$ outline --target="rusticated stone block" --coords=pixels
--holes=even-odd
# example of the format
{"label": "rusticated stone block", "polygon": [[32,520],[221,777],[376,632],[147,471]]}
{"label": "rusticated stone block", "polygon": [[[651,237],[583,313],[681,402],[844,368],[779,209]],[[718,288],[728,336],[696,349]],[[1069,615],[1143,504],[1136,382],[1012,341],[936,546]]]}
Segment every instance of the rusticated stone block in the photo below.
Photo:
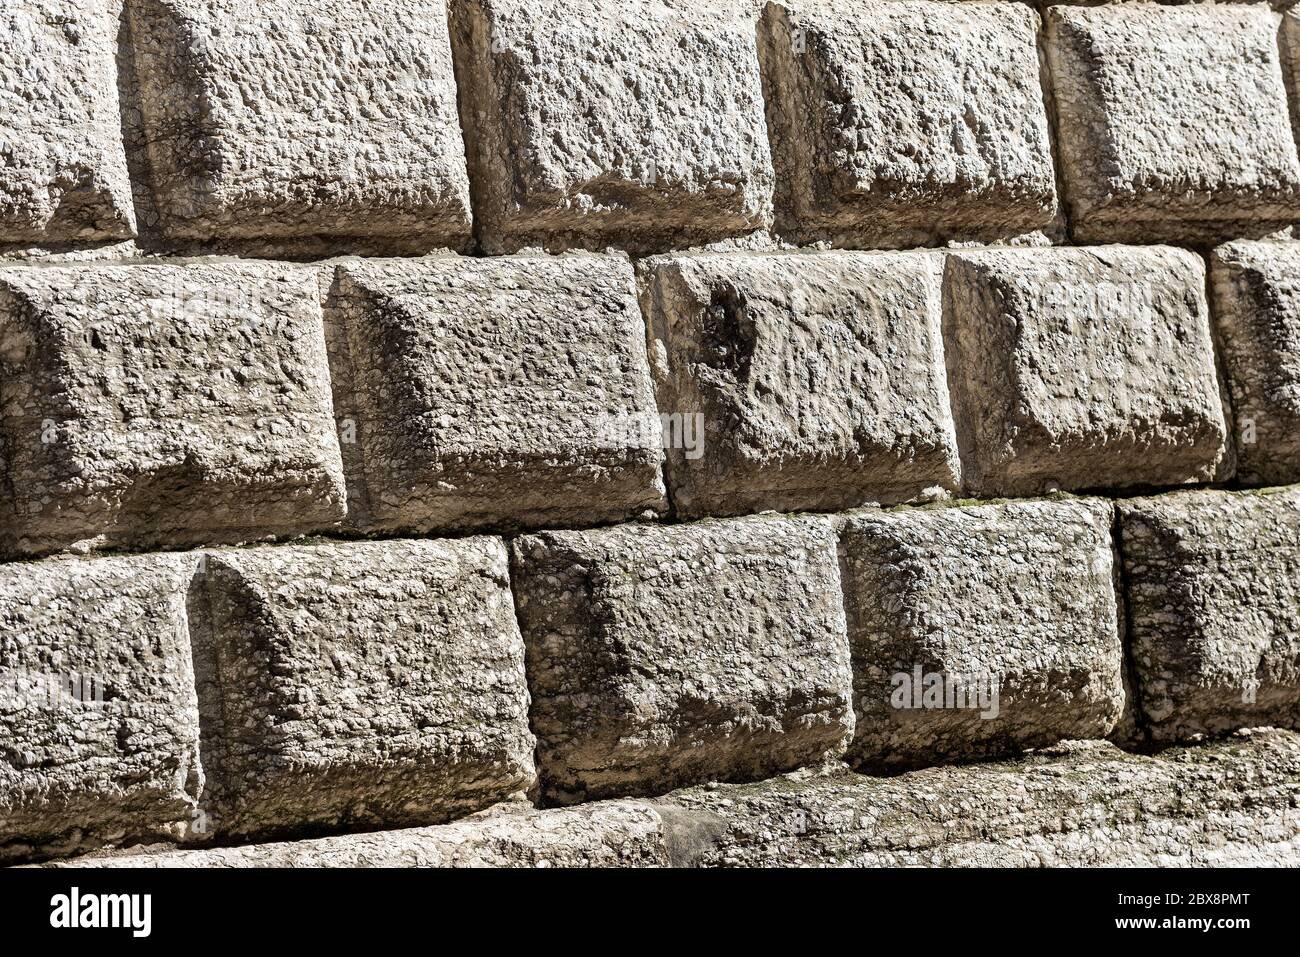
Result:
{"label": "rusticated stone block", "polygon": [[1066,194],[1076,238],[1094,241],[1139,242],[1207,242],[1272,233],[1300,219],[1300,166],[1288,111],[1286,87],[1279,55],[1279,16],[1266,4],[1185,4],[1122,3],[1091,7],[1056,5],[1047,10],[1046,41],[1060,131],[1060,150]]}
{"label": "rusticated stone block", "polygon": [[475,811],[530,787],[535,779],[523,647],[511,601],[505,547],[498,539],[473,538],[456,541],[400,541],[263,548],[209,553],[191,608],[208,780],[204,803],[212,831],[225,835],[269,834],[339,827],[396,827],[435,823]]}
{"label": "rusticated stone block", "polygon": [[[837,509],[875,501],[905,501],[931,486],[956,489],[959,469],[942,354],[940,279],[942,258],[932,254],[811,253],[669,255],[649,262],[644,300],[655,339],[654,353],[661,409],[680,416],[681,434],[666,436],[674,505],[681,516],[740,514],[764,510]],[[701,421],[703,435],[688,435],[685,426]]]}
{"label": "rusticated stone block", "polygon": [[1212,345],[1202,259],[1190,252],[1166,247],[1144,248],[1106,247],[1091,249],[1009,250],[951,254],[946,279],[946,350],[965,485],[983,495],[1022,495],[1057,489],[1077,490],[1181,484],[1224,477],[1233,467]]}
{"label": "rusticated stone block", "polygon": [[1238,479],[1249,484],[1277,485],[1300,481],[1300,243],[1241,242],[1221,247],[1210,256],[1217,328],[1234,413]]}
{"label": "rusticated stone block", "polygon": [[762,229],[770,223],[772,175],[755,38],[754,14],[745,0],[626,0],[615,5],[593,0],[452,0],[452,27],[479,237],[488,251],[513,251],[526,246],[649,249],[688,246]]}
{"label": "rusticated stone block", "polygon": [[1124,712],[1125,694],[1109,504],[1093,500],[1059,500],[856,515],[846,525],[843,538],[845,587],[854,670],[854,696],[857,724],[849,759],[866,767],[906,767],[957,759],[980,758],[1048,745],[1061,739],[1106,737]]}
{"label": "rusticated stone block", "polygon": [[1300,726],[1300,523],[1300,489],[1292,487],[1264,492],[1232,493],[1206,490],[1119,502],[1132,653],[1139,685],[1139,701],[1154,741],[1167,742],[1261,725]]}
{"label": "rusticated stone block", "polygon": [[178,239],[234,239],[326,236],[419,238],[434,246],[464,247],[470,239],[468,178],[459,123],[444,0],[329,0],[306,4],[291,0],[128,0],[153,189],[166,233]]}
{"label": "rusticated stone block", "polygon": [[351,522],[367,529],[418,531],[612,522],[664,507],[661,436],[632,269],[626,259],[585,255],[562,257],[353,261],[339,266],[330,314],[338,346],[335,367],[341,433],[355,433],[356,482]]}
{"label": "rusticated stone block", "polygon": [[182,555],[58,560],[0,566],[0,860],[73,853],[103,845],[179,837],[190,822],[198,787],[199,724],[185,612],[185,596],[196,562]]}
{"label": "rusticated stone block", "polygon": [[763,517],[669,527],[633,525],[595,532],[548,532],[514,542],[515,598],[525,639],[542,789],[546,799],[565,804],[605,796],[659,793],[687,783],[758,778],[841,755],[852,727],[851,684],[834,532],[828,520]]}
{"label": "rusticated stone block", "polygon": [[762,44],[770,126],[778,173],[777,227],[802,242],[824,239],[860,246],[912,246],[953,239],[990,241],[1041,232],[1059,217],[1050,135],[1037,46],[1038,13],[1019,3],[954,3],[919,0],[785,0],[767,5],[763,19]]}
{"label": "rusticated stone block", "polygon": [[316,278],[311,269],[271,263],[195,263],[184,265],[91,265],[0,269],[0,407],[7,485],[0,544],[21,554],[100,546],[173,546],[297,534],[335,524],[344,514],[344,493]]}
{"label": "rusticated stone block", "polygon": [[130,238],[135,233],[135,220],[121,132],[115,54],[119,0],[7,0],[0,12],[0,243],[46,243]]}

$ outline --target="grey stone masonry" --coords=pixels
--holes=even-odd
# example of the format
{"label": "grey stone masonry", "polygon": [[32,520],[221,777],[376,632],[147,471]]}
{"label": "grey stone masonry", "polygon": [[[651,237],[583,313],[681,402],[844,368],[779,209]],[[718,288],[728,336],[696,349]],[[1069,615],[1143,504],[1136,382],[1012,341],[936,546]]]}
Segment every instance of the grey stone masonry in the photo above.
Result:
{"label": "grey stone masonry", "polygon": [[96,546],[169,547],[295,535],[332,526],[344,517],[344,481],[331,404],[329,376],[316,277],[309,268],[273,263],[210,262],[161,264],[97,264],[0,268],[0,432],[3,438],[3,467],[10,493],[0,509],[0,548],[27,554]]}
{"label": "grey stone masonry", "polygon": [[528,669],[543,797],[564,804],[606,796],[659,793],[681,785],[721,779],[752,779],[841,755],[853,725],[850,671],[833,528],[828,520],[759,517],[670,527],[631,525],[594,532],[557,532],[523,537],[514,543],[515,598],[528,651]]}
{"label": "grey stone masonry", "polygon": [[1131,648],[1138,681],[1139,702],[1152,738],[1159,742],[1179,741],[1254,726],[1296,727],[1300,722],[1300,487],[1235,493],[1205,490],[1119,502]]}
{"label": "grey stone masonry", "polygon": [[244,836],[441,823],[525,791],[534,784],[533,737],[529,730],[523,643],[514,617],[505,547],[498,539],[472,538],[452,542],[409,541],[291,546],[208,553],[190,599],[203,734],[206,787],[202,802],[209,835]]}
{"label": "grey stone masonry", "polygon": [[1073,738],[1105,738],[1124,711],[1123,657],[1111,538],[1112,511],[1108,502],[1084,499],[903,510],[850,517],[843,538],[844,584],[854,665],[856,731],[849,759],[868,768],[894,768],[993,756]]}

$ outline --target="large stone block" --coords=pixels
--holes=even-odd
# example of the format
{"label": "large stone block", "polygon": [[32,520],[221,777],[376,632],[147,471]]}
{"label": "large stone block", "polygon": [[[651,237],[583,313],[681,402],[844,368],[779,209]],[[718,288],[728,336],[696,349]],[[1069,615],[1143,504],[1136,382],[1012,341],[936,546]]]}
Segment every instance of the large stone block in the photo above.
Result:
{"label": "large stone block", "polygon": [[565,804],[605,796],[659,793],[687,783],[758,778],[841,755],[852,726],[851,683],[834,534],[829,520],[763,517],[669,527],[634,525],[594,532],[555,532],[521,538],[514,543],[515,598],[525,639],[542,789],[546,799]]}
{"label": "large stone block", "polygon": [[99,546],[170,546],[298,534],[337,523],[344,513],[344,493],[315,272],[277,263],[197,263],[15,267],[0,270],[0,417],[7,488],[0,528],[0,546],[24,553]]}
{"label": "large stone block", "polygon": [[535,780],[523,648],[511,600],[505,547],[498,539],[472,538],[458,541],[394,541],[236,550],[209,554],[192,603],[196,669],[204,723],[205,809],[213,834],[240,835],[433,824],[472,812],[529,788]]}
{"label": "large stone block", "polygon": [[778,173],[777,222],[781,231],[802,242],[824,239],[859,246],[912,246],[953,239],[989,241],[1042,232],[1059,218],[1050,132],[1037,45],[1038,13],[1019,3],[956,3],[915,0],[782,0],[765,7],[762,38],[769,121]]}
{"label": "large stone block", "polygon": [[1160,5],[1152,3],[1116,3],[1093,7],[1054,5],[1046,13],[1046,41],[1060,131],[1060,155],[1075,237],[1091,241],[1196,243],[1272,233],[1300,219],[1300,163],[1289,117],[1286,86],[1279,54],[1279,16],[1266,3]]}
{"label": "large stone block", "polygon": [[746,0],[667,2],[663,0],[628,0],[614,5],[594,0],[452,0],[452,26],[479,237],[489,251],[513,251],[525,246],[648,249],[688,246],[764,228],[770,223],[772,179],[752,9]]}
{"label": "large stone block", "polygon": [[[875,501],[905,501],[931,486],[956,489],[959,469],[944,368],[941,328],[940,257],[926,254],[752,253],[665,256],[648,262],[644,301],[652,329],[661,408],[671,415],[666,442],[674,505],[681,516],[740,514],[764,510],[837,509]],[[702,416],[703,435],[686,432]]]}
{"label": "large stone block", "polygon": [[1235,421],[1238,480],[1250,484],[1277,485],[1300,481],[1300,243],[1242,242],[1219,247],[1211,256],[1211,274],[1215,298],[1217,329]]}
{"label": "large stone block", "polygon": [[869,768],[906,767],[957,759],[973,759],[1048,745],[1061,739],[1106,737],[1124,712],[1125,694],[1109,504],[1092,500],[1060,500],[866,514],[849,519],[843,534],[845,587],[854,670],[854,696],[857,724],[850,759]]}
{"label": "large stone block", "polygon": [[949,255],[946,283],[946,350],[965,485],[981,494],[1023,495],[1058,489],[1077,490],[1172,485],[1208,480],[1230,474],[1232,461],[1215,363],[1201,258],[1170,247],[982,251]]}
{"label": "large stone block", "polygon": [[183,555],[56,560],[0,566],[0,860],[78,852],[104,845],[180,837],[191,821],[199,780],[199,724],[184,601],[196,561]]}
{"label": "large stone block", "polygon": [[1207,490],[1119,502],[1132,653],[1139,685],[1138,698],[1153,740],[1164,742],[1264,725],[1295,727],[1300,723],[1300,489],[1292,487],[1263,492],[1231,493]]}
{"label": "large stone block", "polygon": [[122,143],[115,54],[120,0],[7,0],[0,12],[0,244],[125,239],[134,235],[135,221],[125,153]]}
{"label": "large stone block", "polygon": [[470,237],[468,179],[458,115],[444,0],[328,0],[307,4],[291,0],[128,0],[146,141],[156,202],[167,234],[180,239],[234,239],[325,236],[418,238],[431,246],[465,247]]}
{"label": "large stone block", "polygon": [[[579,524],[616,521],[664,506],[661,439],[632,267],[625,259],[574,254],[567,257],[353,261],[339,266],[330,314],[336,347],[337,407],[355,485],[351,522],[367,529],[418,531]],[[355,432],[355,448],[345,441]]]}

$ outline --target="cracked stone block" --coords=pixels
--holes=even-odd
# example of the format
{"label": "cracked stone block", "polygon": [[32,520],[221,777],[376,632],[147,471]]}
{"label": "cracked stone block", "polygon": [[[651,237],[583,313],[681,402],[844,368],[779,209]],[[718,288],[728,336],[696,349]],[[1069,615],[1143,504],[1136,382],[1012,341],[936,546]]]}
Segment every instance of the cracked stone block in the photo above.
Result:
{"label": "cracked stone block", "polygon": [[199,726],[184,600],[196,561],[190,556],[154,556],[78,559],[0,565],[0,861],[77,853],[105,845],[178,838],[189,823],[197,794]]}
{"label": "cracked stone block", "polygon": [[1055,178],[1037,42],[1039,14],[1021,3],[934,3],[927,0],[792,0],[767,4],[762,21],[762,53],[768,93],[768,116],[778,173],[777,226],[797,242],[827,240],[848,245],[906,247],[952,240],[998,240],[1042,233],[1058,220]]}
{"label": "cracked stone block", "polygon": [[1132,653],[1139,685],[1139,703],[1154,741],[1163,743],[1259,726],[1297,727],[1300,723],[1300,493],[1297,487],[1259,492],[1232,493],[1206,490],[1119,502]]}
{"label": "cracked stone block", "polygon": [[339,266],[328,316],[336,343],[337,401],[344,451],[355,459],[352,524],[371,530],[432,531],[613,522],[664,508],[661,435],[632,268],[627,259],[580,254],[563,257],[460,258],[350,261]]}
{"label": "cracked stone block", "polygon": [[1227,477],[1233,465],[1215,363],[1202,260],[1191,252],[1165,247],[1111,247],[1085,249],[995,250],[950,254],[945,284],[946,350],[965,485],[982,495],[1029,495],[1046,491],[1177,485]]}
{"label": "cracked stone block", "polygon": [[394,541],[274,547],[209,553],[191,602],[207,783],[203,801],[213,833],[242,836],[341,828],[371,829],[438,823],[475,811],[530,788],[535,779],[523,646],[512,604],[505,547],[498,539],[471,538],[457,541]]}
{"label": "cracked stone block", "polygon": [[89,265],[13,267],[0,270],[0,435],[9,494],[0,513],[0,546],[22,554],[104,546],[169,547],[300,534],[336,524],[345,513],[344,487],[330,395],[330,383],[316,276],[309,268],[270,263],[192,263],[184,265]]}
{"label": "cracked stone block", "polygon": [[770,225],[772,174],[756,45],[755,14],[747,1],[631,0],[612,5],[593,0],[452,0],[452,28],[479,238],[488,251],[513,251],[524,247],[652,250],[696,245],[761,229]]}
{"label": "cracked stone block", "polygon": [[122,136],[115,55],[120,0],[7,0],[0,14],[0,243],[53,243],[131,238],[135,233],[135,219]]}
{"label": "cracked stone block", "polygon": [[420,238],[432,246],[464,247],[471,233],[468,178],[459,119],[444,0],[324,0],[306,5],[295,0],[128,0],[153,189],[166,234],[189,240],[330,236]]}
{"label": "cracked stone block", "polygon": [[683,784],[759,778],[842,755],[853,725],[850,666],[840,592],[835,532],[829,520],[760,517],[677,526],[633,525],[588,532],[548,532],[517,539],[513,545],[515,597],[526,644],[542,792],[547,801],[566,805],[600,797],[661,793]]}
{"label": "cracked stone block", "polygon": [[1111,531],[1112,511],[1108,502],[1082,499],[909,510],[854,516],[843,532],[845,588],[854,671],[855,734],[849,760],[866,768],[898,768],[989,757],[1048,745],[1062,739],[1104,738],[1122,717],[1126,700]]}
{"label": "cracked stone block", "polygon": [[1168,5],[1125,3],[1092,7],[1054,5],[1046,12],[1046,43],[1059,122],[1062,169],[1075,237],[1087,241],[1201,243],[1273,233],[1300,219],[1300,171],[1279,50],[1280,16],[1265,3]]}
{"label": "cracked stone block", "polygon": [[684,517],[737,514],[766,510],[827,510],[914,497],[929,487],[958,488],[959,467],[943,359],[940,291],[941,257],[930,254],[821,252],[812,254],[750,253],[663,256],[647,262],[644,300],[654,337],[652,353],[665,420],[668,469],[677,514]]}
{"label": "cracked stone block", "polygon": [[1246,484],[1279,485],[1300,481],[1300,244],[1244,241],[1217,248],[1210,258],[1216,309],[1216,326],[1234,412],[1238,479]]}

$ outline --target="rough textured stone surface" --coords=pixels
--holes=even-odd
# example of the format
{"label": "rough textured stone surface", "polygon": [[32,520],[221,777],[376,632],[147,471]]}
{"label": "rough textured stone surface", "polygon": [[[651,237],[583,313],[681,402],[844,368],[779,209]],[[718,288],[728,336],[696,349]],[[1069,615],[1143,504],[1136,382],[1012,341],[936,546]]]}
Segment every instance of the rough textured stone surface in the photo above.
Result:
{"label": "rough textured stone surface", "polygon": [[667,458],[674,505],[680,516],[739,514],[763,510],[830,509],[912,498],[928,487],[957,488],[959,470],[942,353],[940,285],[941,257],[922,254],[863,254],[827,252],[812,254],[675,255],[649,261],[644,301],[652,332],[661,409],[672,414],[704,415],[703,447],[669,440]]}
{"label": "rough textured stone surface", "polygon": [[58,560],[0,566],[0,860],[73,853],[104,845],[179,836],[189,821],[197,792],[199,729],[185,611],[185,593],[196,562],[181,555]]}
{"label": "rough textured stone surface", "polygon": [[833,528],[819,519],[754,518],[671,527],[631,525],[605,531],[544,533],[515,541],[515,598],[526,642],[540,774],[545,798],[564,804],[604,796],[656,793],[688,783],[759,777],[840,755],[852,726],[850,675]]}
{"label": "rough textured stone surface", "polygon": [[651,249],[687,246],[764,228],[770,223],[772,179],[752,11],[744,0],[626,0],[615,5],[593,0],[452,0],[452,22],[464,126],[473,179],[476,228],[488,251],[515,250],[524,246]]}
{"label": "rough textured stone surface", "polygon": [[192,600],[196,668],[204,719],[205,805],[214,833],[245,835],[439,823],[487,806],[533,785],[533,737],[529,730],[523,643],[514,617],[505,547],[496,539],[472,538],[454,542],[400,541],[254,549],[210,554]]}
{"label": "rough textured stone surface", "polygon": [[1065,738],[1105,738],[1123,712],[1125,695],[1109,504],[1093,500],[1061,500],[869,513],[848,520],[843,533],[844,584],[854,665],[855,738],[849,752],[852,762],[874,768],[915,766],[945,760],[978,758],[1051,744]]}
{"label": "rough textured stone surface", "polygon": [[947,262],[945,343],[965,485],[984,494],[1030,494],[1055,489],[1090,489],[1170,485],[1204,481],[1230,474],[1232,462],[1215,364],[1202,260],[1190,252],[1168,248],[1101,247],[1090,249],[1012,250],[951,254]]}
{"label": "rough textured stone surface", "polygon": [[625,259],[579,255],[562,257],[353,261],[339,267],[330,314],[336,347],[336,392],[341,434],[355,431],[356,445],[343,444],[353,482],[350,522],[369,529],[433,530],[583,524],[623,519],[665,507],[660,432],[632,268]]}
{"label": "rough textured stone surface", "polygon": [[464,246],[470,237],[469,195],[463,141],[459,125],[444,0],[323,0],[305,5],[294,0],[128,0],[152,181],[164,229],[173,237],[186,239],[329,235],[355,237],[420,235],[435,245]]}
{"label": "rough textured stone surface", "polygon": [[1078,239],[1126,242],[1205,242],[1241,236],[1263,236],[1300,220],[1300,165],[1288,113],[1286,86],[1279,56],[1279,16],[1264,3],[1164,5],[1126,2],[1091,8],[1057,5],[1046,12],[1046,41],[1060,132],[1060,155],[1074,232]]}
{"label": "rough textured stone surface", "polygon": [[1219,247],[1211,258],[1217,329],[1235,420],[1234,432],[1238,460],[1237,477],[1242,483],[1279,485],[1300,481],[1300,243],[1246,242]]}
{"label": "rough textured stone surface", "polygon": [[1139,683],[1139,701],[1153,740],[1171,741],[1258,725],[1297,726],[1300,722],[1300,487],[1257,493],[1196,492],[1119,502],[1132,655]]}
{"label": "rough textured stone surface", "polygon": [[1038,14],[1022,4],[928,2],[924,0],[790,0],[765,6],[762,41],[769,123],[778,172],[777,226],[799,242],[826,239],[851,245],[913,246],[951,239],[990,241],[1043,231],[1057,219],[1055,176],[1037,45]]}
{"label": "rough textured stone surface", "polygon": [[117,13],[123,0],[7,0],[0,14],[0,244],[28,242],[44,243],[128,238],[134,235],[135,220],[121,134],[115,60]]}
{"label": "rough textured stone surface", "polygon": [[98,545],[165,546],[296,534],[334,524],[344,515],[343,484],[315,273],[285,264],[217,263],[178,265],[97,265],[0,269],[0,419],[3,423],[3,462],[9,491],[0,524],[0,546],[25,553]]}

